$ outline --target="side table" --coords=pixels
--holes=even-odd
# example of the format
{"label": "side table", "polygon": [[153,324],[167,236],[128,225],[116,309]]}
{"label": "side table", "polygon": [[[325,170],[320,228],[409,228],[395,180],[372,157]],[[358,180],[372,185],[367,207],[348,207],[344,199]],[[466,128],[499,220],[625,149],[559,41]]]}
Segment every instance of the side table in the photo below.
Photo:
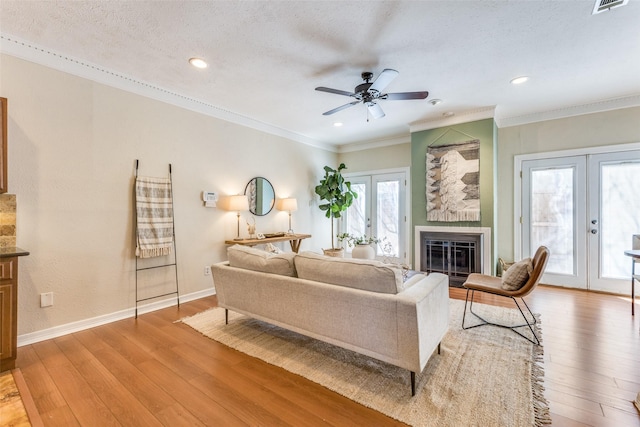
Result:
{"label": "side table", "polygon": [[640,275],[635,275],[635,267],[637,262],[640,262],[640,250],[626,250],[624,254],[632,258],[632,264],[631,287],[631,293],[632,315],[636,314],[635,313],[635,281],[638,280],[640,281]]}

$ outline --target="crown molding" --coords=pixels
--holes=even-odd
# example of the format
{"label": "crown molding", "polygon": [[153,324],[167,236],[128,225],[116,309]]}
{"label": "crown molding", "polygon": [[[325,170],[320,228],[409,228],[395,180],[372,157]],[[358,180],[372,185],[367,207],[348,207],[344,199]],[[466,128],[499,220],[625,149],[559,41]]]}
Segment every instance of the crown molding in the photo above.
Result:
{"label": "crown molding", "polygon": [[455,114],[454,116],[433,119],[429,119],[413,123],[410,126],[410,131],[411,133],[443,127],[476,121],[490,118],[494,118],[496,106],[491,106],[489,107],[484,107]]}
{"label": "crown molding", "polygon": [[383,147],[408,143],[411,143],[411,138],[410,133],[406,135],[400,135],[396,136],[377,139],[373,140],[350,143],[338,146],[336,151],[339,153],[344,153],[364,150]]}
{"label": "crown molding", "polygon": [[496,125],[501,128],[529,124],[543,121],[552,120],[576,116],[601,112],[640,106],[640,94],[617,98],[604,100],[586,104],[566,107],[564,108],[529,114],[525,115],[509,117],[500,117],[496,118]]}
{"label": "crown molding", "polygon": [[175,92],[118,72],[81,60],[59,53],[11,35],[0,33],[0,53],[8,55],[44,66],[102,84],[162,102],[219,119],[288,139],[314,147],[337,153],[336,147],[304,136],[242,115],[201,100]]}
{"label": "crown molding", "polygon": [[[338,146],[316,140],[294,132],[265,123],[189,96],[184,95],[126,75],[45,48],[11,35],[0,33],[0,53],[15,57],[112,87],[222,120],[250,128],[334,153],[352,152],[410,142],[410,135],[401,135],[374,140],[349,143]],[[441,117],[421,121],[410,124],[410,133],[490,118],[494,119],[499,128],[521,125],[606,111],[640,106],[640,94],[628,96],[558,109],[517,116],[506,117],[496,114],[496,106],[490,106],[459,113],[451,117]]]}

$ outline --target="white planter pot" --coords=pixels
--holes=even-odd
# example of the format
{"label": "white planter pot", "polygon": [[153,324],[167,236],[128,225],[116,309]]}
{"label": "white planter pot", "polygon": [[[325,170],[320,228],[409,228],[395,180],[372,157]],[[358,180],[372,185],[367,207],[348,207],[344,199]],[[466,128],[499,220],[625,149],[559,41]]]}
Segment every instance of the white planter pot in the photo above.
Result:
{"label": "white planter pot", "polygon": [[375,249],[371,245],[365,244],[360,245],[356,245],[352,252],[352,258],[367,259],[375,259]]}

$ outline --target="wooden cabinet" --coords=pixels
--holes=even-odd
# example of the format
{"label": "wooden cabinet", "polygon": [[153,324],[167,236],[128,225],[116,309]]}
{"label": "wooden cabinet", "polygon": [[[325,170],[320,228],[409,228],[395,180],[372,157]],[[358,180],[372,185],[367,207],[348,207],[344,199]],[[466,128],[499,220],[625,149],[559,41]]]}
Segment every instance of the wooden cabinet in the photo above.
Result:
{"label": "wooden cabinet", "polygon": [[5,370],[14,369],[17,355],[17,310],[18,288],[18,257],[29,255],[29,252],[16,247],[0,247],[0,372]]}
{"label": "wooden cabinet", "polygon": [[3,371],[15,368],[15,364],[17,348],[17,287],[18,271],[17,267],[18,259],[16,256],[9,258],[0,258],[0,371]]}

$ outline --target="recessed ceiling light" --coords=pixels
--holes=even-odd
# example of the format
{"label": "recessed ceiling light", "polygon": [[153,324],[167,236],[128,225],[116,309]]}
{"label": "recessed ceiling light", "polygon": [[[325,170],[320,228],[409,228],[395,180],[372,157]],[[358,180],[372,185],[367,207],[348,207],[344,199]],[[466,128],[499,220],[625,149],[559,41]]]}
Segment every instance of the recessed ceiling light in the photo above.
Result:
{"label": "recessed ceiling light", "polygon": [[443,102],[441,99],[433,99],[429,101],[430,104],[434,106],[439,104]]}
{"label": "recessed ceiling light", "polygon": [[516,85],[522,84],[528,81],[530,77],[526,76],[519,76],[521,77],[517,77],[511,80],[510,83]]}
{"label": "recessed ceiling light", "polygon": [[333,123],[334,128],[335,127],[339,127],[343,126],[343,123],[341,122],[337,122]]}
{"label": "recessed ceiling light", "polygon": [[455,113],[450,111],[448,112],[443,113],[443,116],[446,117],[451,117],[455,115]]}
{"label": "recessed ceiling light", "polygon": [[208,65],[203,59],[194,57],[195,58],[190,58],[189,61],[190,64],[197,68],[201,68],[202,69],[207,68]]}

